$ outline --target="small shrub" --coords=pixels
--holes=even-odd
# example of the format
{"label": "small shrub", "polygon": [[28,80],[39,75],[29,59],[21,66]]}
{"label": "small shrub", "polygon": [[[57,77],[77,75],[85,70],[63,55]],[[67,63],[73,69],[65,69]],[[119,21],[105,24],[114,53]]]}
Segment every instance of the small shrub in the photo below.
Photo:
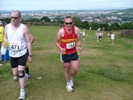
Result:
{"label": "small shrub", "polygon": [[133,37],[133,30],[122,30],[120,34],[122,38],[123,37]]}

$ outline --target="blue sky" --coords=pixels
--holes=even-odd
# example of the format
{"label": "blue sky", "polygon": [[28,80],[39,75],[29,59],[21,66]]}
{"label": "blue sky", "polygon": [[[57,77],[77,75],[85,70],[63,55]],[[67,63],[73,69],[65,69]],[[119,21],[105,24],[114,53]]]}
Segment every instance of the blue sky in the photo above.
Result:
{"label": "blue sky", "polygon": [[133,8],[133,0],[1,0],[0,3],[0,10],[89,10],[98,9],[96,10],[101,9],[120,9]]}

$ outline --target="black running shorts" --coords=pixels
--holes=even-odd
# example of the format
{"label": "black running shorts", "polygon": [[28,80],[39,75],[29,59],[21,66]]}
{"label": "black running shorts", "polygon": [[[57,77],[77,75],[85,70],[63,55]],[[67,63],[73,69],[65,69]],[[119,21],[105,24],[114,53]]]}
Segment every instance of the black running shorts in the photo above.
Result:
{"label": "black running shorts", "polygon": [[25,55],[24,55],[20,57],[10,57],[10,63],[12,68],[15,68],[19,66],[17,65],[25,66],[26,65],[27,57],[28,57],[26,53]]}
{"label": "black running shorts", "polygon": [[61,61],[64,63],[71,62],[69,61],[74,61],[79,59],[79,57],[76,51],[75,53],[69,54],[60,54]]}

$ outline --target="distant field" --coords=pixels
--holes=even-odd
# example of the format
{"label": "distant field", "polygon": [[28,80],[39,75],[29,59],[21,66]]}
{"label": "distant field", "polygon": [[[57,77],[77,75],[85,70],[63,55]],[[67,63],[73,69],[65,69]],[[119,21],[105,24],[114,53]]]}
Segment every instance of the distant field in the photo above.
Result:
{"label": "distant field", "polygon": [[[35,35],[35,42],[33,45],[33,63],[29,64],[31,77],[32,78],[27,81],[26,92],[27,95],[26,100],[133,100],[133,43],[133,39],[123,38],[119,36],[119,32],[114,32],[116,36],[115,44],[114,42],[113,46],[110,41],[108,41],[106,36],[106,32],[104,32],[104,36],[101,44],[96,42],[95,32],[97,31],[91,30],[85,30],[86,34],[86,40],[82,42],[82,51],[80,57],[80,68],[78,73],[75,77],[74,81],[75,85],[74,88],[74,92],[70,93],[66,91],[65,87],[66,83],[63,74],[63,67],[59,57],[59,51],[54,43],[57,31],[61,27],[51,26],[28,26],[30,30],[31,34]],[[0,62],[4,65],[0,67],[0,100],[17,100],[19,96],[19,86],[18,81],[16,82],[12,80],[13,75],[12,74],[9,62]],[[41,76],[43,79],[36,79]]]}

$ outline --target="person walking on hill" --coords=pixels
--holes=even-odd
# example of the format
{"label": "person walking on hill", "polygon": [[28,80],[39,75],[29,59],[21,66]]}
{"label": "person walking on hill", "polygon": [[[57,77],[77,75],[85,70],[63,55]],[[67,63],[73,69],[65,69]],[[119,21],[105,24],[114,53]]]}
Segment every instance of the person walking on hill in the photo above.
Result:
{"label": "person walking on hill", "polygon": [[[57,34],[55,43],[58,48],[60,51],[60,57],[64,67],[64,75],[66,82],[66,87],[67,91],[72,92],[73,90],[74,83],[73,82],[74,77],[77,73],[79,69],[79,55],[78,57],[77,51],[80,51],[81,53],[82,48],[81,50],[81,46],[80,29],[78,27],[74,26],[73,18],[70,16],[66,16],[64,19],[64,27],[60,28]],[[72,72],[70,72],[70,65],[72,68]]]}
{"label": "person walking on hill", "polygon": [[97,41],[97,42],[101,42],[103,35],[101,31],[101,28],[99,28],[96,33]]}
{"label": "person walking on hill", "polygon": [[113,45],[114,43],[115,35],[112,31],[111,33],[111,39]]}
{"label": "person walking on hill", "polygon": [[85,38],[86,34],[84,30],[82,34],[83,37],[83,41],[85,41]]}
{"label": "person walking on hill", "polygon": [[[17,10],[15,10],[11,12],[11,23],[7,24],[5,27],[4,42],[8,42],[9,46],[10,62],[12,68],[13,74],[14,76],[18,76],[19,78],[20,90],[20,94],[19,99],[23,100],[24,98],[25,100],[25,81],[26,83],[25,78],[25,69],[27,58],[28,58],[29,63],[30,62],[32,62],[32,49],[30,39],[30,33],[26,25],[25,25],[20,22],[21,18],[21,12]],[[27,48],[28,50],[29,55],[27,56]]]}
{"label": "person walking on hill", "polygon": [[[29,70],[29,68],[27,64],[26,63],[26,67],[25,70],[26,74],[25,75],[27,81],[30,77]],[[35,37],[34,39],[33,35],[30,34],[30,41],[32,45],[35,40]],[[27,57],[29,54],[28,49],[27,51]]]}
{"label": "person walking on hill", "polygon": [[109,42],[110,40],[111,36],[110,32],[107,32],[107,38]]}

